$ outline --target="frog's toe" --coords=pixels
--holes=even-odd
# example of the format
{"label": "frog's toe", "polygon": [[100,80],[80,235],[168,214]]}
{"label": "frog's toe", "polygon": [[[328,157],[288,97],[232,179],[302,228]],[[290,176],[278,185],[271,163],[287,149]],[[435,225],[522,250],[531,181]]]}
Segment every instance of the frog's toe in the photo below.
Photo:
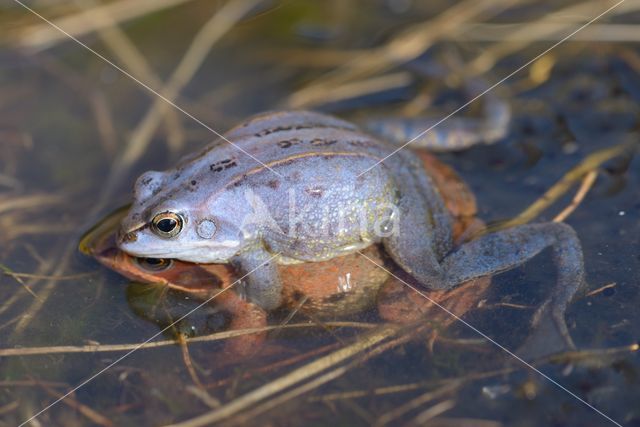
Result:
{"label": "frog's toe", "polygon": [[531,332],[524,342],[515,353],[526,360],[536,359],[557,353],[575,350],[575,345],[568,331],[564,317],[564,312],[551,304],[548,301],[536,311],[533,319]]}

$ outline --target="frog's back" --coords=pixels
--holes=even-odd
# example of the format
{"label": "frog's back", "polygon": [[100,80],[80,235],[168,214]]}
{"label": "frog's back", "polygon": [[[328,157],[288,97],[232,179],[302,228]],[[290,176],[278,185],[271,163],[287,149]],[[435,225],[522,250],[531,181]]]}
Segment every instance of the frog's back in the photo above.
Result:
{"label": "frog's back", "polygon": [[346,157],[363,171],[375,164],[393,151],[392,147],[362,132],[355,126],[345,121],[319,113],[303,111],[290,112],[286,111],[260,115],[234,128],[225,134],[226,138],[234,144],[214,142],[197,155],[182,161],[174,175],[178,178],[187,176],[197,183],[205,181],[210,195],[227,188],[239,185],[250,176],[263,176],[269,180],[277,178],[281,170],[286,169],[293,163],[304,158],[322,158],[327,165],[337,162],[343,164]]}
{"label": "frog's back", "polygon": [[330,128],[354,131],[358,130],[357,126],[351,123],[332,116],[327,115],[311,111],[273,111],[261,113],[252,117],[243,123],[233,128],[226,133],[226,137],[231,139],[251,137],[261,137],[275,133],[305,129],[313,129]]}
{"label": "frog's back", "polygon": [[[349,184],[355,176],[381,182],[385,180],[384,175],[405,194],[426,204],[422,209],[444,215],[445,209],[435,188],[419,159],[406,150],[395,151],[394,146],[362,132],[353,124],[331,116],[307,111],[282,111],[259,115],[230,130],[224,135],[233,144],[217,141],[206,147],[203,151],[179,165],[173,176],[177,185],[191,186],[191,191],[211,200],[227,190],[235,191],[251,181],[251,186],[258,184],[278,186],[278,190],[285,190],[293,181],[301,189],[305,183],[295,178],[300,174],[303,181],[315,181],[322,168],[333,171],[331,185]],[[312,163],[313,169],[305,168]],[[368,170],[366,177],[361,174]]]}

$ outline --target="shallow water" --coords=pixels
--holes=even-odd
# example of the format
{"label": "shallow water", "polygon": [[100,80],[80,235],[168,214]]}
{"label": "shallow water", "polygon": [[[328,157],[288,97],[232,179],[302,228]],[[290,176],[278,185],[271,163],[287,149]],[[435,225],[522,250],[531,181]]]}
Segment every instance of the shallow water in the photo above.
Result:
{"label": "shallow water", "polygon": [[[166,311],[140,316],[141,289],[77,251],[80,236],[104,215],[129,201],[133,179],[148,169],[162,170],[212,139],[211,132],[179,113],[184,144],[171,149],[163,124],[139,159],[113,173],[114,166],[154,96],[75,43],[66,41],[37,54],[15,47],[16,33],[39,20],[10,2],[0,8],[0,192],[0,262],[5,269],[37,276],[1,276],[0,342],[2,349],[72,345],[141,343],[159,332]],[[476,342],[480,337],[461,323],[453,323],[430,353],[425,336],[354,364],[340,377],[280,404],[257,419],[271,425],[328,424],[365,425],[383,421],[423,423],[428,417],[433,425],[513,425],[610,425],[607,419],[491,344]],[[489,222],[513,218],[588,154],[636,137],[640,85],[635,44],[564,43],[547,58],[556,63],[547,79],[532,85],[527,69],[505,82],[500,92],[515,109],[509,137],[497,144],[438,157],[456,169],[477,195],[480,217]],[[410,23],[420,22],[444,10],[437,1],[400,11],[404,2],[349,3],[286,2],[255,11],[218,42],[176,103],[213,128],[222,132],[249,114],[286,105],[288,95],[332,67],[313,65],[312,49],[364,49],[384,42]],[[622,425],[639,425],[640,369],[637,352],[612,350],[637,343],[640,320],[638,282],[640,267],[640,158],[616,158],[604,165],[592,190],[567,222],[575,228],[583,244],[590,292],[612,283],[606,290],[575,299],[567,315],[571,335],[580,349],[613,349],[573,363],[540,363],[537,368]],[[160,425],[188,419],[210,410],[196,394],[179,346],[138,350],[38,417],[42,425],[88,425],[109,420],[115,425]],[[345,346],[365,335],[361,330],[345,327],[330,332],[317,328],[280,332],[269,339],[270,347],[253,360],[229,364],[218,342],[190,344],[190,356],[209,394],[225,404],[321,355],[264,371],[263,367],[328,345]],[[126,353],[117,351],[0,357],[0,425],[18,425]],[[546,252],[520,268],[496,276],[481,307],[466,314],[465,320],[511,350],[525,339],[532,309],[550,290],[555,278],[550,256]],[[167,79],[195,32],[220,5],[196,1],[127,22],[123,27],[147,59],[154,72]],[[398,110],[425,87],[419,75],[410,85],[354,100],[316,107],[351,117]],[[487,77],[492,82],[507,75],[552,44],[541,41],[499,61]],[[560,5],[555,2],[511,9],[494,19],[498,22],[527,22]],[[436,82],[434,111],[447,114],[465,100]],[[173,319],[195,303],[177,294],[163,302]],[[94,33],[81,39],[105,56],[122,64]],[[571,200],[573,190],[537,219],[549,220]],[[334,319],[378,323],[380,317],[373,309],[360,315]],[[470,59],[488,45],[466,41],[461,50]],[[206,324],[206,312],[196,312],[188,326]],[[59,6],[41,9],[47,17],[70,12]],[[616,18],[620,23],[636,23],[632,15]],[[331,395],[363,390],[360,397]],[[104,417],[86,415],[78,403]],[[514,367],[511,373],[488,374],[506,367]],[[290,322],[308,322],[300,314]]]}

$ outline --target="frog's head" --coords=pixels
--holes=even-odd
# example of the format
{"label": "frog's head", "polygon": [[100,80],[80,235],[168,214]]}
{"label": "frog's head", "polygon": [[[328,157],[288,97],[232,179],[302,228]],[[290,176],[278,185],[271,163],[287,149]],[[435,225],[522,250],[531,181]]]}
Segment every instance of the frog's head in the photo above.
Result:
{"label": "frog's head", "polygon": [[139,177],[134,188],[134,201],[127,215],[122,222],[117,242],[120,249],[134,256],[152,258],[170,258],[199,263],[224,262],[235,254],[240,243],[238,230],[224,213],[217,215],[213,214],[205,194],[200,191],[191,191],[171,177],[169,173],[150,171]]}

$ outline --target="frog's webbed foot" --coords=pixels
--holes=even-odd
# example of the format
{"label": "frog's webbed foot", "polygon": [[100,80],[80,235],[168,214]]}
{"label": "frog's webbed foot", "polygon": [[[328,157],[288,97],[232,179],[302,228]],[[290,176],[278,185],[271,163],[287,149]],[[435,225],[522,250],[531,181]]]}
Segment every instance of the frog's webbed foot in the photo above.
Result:
{"label": "frog's webbed foot", "polygon": [[[524,225],[489,234],[462,245],[449,254],[437,264],[433,261],[433,254],[423,255],[422,265],[414,269],[410,264],[407,271],[423,284],[433,289],[448,289],[472,279],[501,272],[519,266],[550,246],[553,250],[553,259],[558,271],[557,283],[550,296],[536,312],[532,323],[533,333],[521,350],[526,357],[538,356],[574,347],[568,332],[564,317],[566,308],[576,292],[583,286],[585,275],[581,245],[575,232],[570,226],[562,223],[544,223]],[[410,255],[409,246],[400,244],[392,247],[397,252],[392,256],[402,262],[403,253],[410,258],[412,264],[420,262],[416,257],[416,246]],[[400,243],[408,238],[399,238]]]}
{"label": "frog's webbed foot", "polygon": [[532,331],[516,352],[517,355],[525,359],[530,360],[556,353],[567,351],[575,350],[575,345],[569,333],[564,317],[564,310],[560,309],[549,299],[537,309],[532,319],[531,325]]}
{"label": "frog's webbed foot", "polygon": [[245,293],[248,299],[266,310],[271,310],[277,308],[281,302],[281,296],[282,286],[277,268],[277,261],[273,259],[273,255],[263,250],[253,250],[244,252],[234,258],[232,262],[239,270],[242,275],[246,275],[243,279],[245,289]]}

